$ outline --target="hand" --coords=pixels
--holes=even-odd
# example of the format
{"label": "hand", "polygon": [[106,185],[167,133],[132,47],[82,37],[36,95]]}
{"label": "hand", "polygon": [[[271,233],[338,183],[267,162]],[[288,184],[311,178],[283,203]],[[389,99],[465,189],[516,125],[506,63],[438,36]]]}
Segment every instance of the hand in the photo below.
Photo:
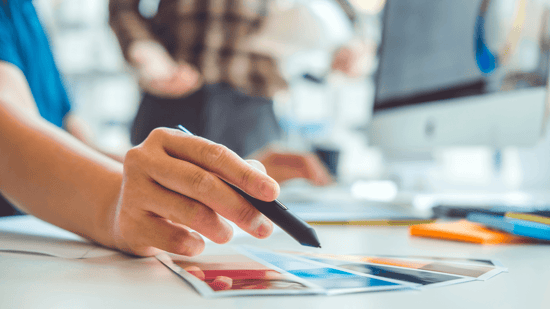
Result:
{"label": "hand", "polygon": [[191,256],[196,255],[203,251],[205,244],[199,233],[217,243],[226,243],[232,238],[232,228],[222,217],[234,222],[241,228],[257,238],[266,238],[272,233],[273,224],[241,196],[224,183],[218,176],[235,185],[253,197],[266,201],[274,200],[279,194],[279,186],[275,181],[260,170],[250,165],[224,146],[220,145],[199,137],[188,135],[178,130],[160,128],[154,130],[143,143],[129,151],[125,157],[122,187],[113,222],[113,230],[116,245],[119,249],[133,254],[147,256],[158,254],[162,250],[178,254]]}
{"label": "hand", "polygon": [[332,70],[343,72],[350,77],[355,78],[362,76],[367,73],[370,63],[369,55],[373,55],[374,50],[364,43],[354,43],[347,46],[345,46],[337,50],[334,55],[332,64],[331,66]]}
{"label": "hand", "polygon": [[304,178],[319,186],[323,186],[332,183],[332,179],[328,171],[324,165],[316,155],[312,153],[301,154],[286,152],[281,152],[271,149],[267,149],[258,153],[258,154],[254,157],[264,165],[268,175],[280,183],[295,178]]}
{"label": "hand", "polygon": [[163,47],[157,43],[145,41],[140,41],[133,44],[129,50],[129,55],[132,62],[138,70],[139,80],[141,87],[149,93],[161,97],[168,97],[170,98],[181,97],[193,92],[202,86],[202,80],[198,71],[190,65],[186,63],[176,63]]}

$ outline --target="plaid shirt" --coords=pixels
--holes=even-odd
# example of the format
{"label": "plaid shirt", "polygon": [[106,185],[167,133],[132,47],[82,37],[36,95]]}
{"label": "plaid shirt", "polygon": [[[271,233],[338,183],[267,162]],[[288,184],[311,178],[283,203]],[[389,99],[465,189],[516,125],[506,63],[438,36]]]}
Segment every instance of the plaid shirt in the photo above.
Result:
{"label": "plaid shirt", "polygon": [[[139,40],[154,40],[163,45],[176,61],[184,61],[196,67],[202,75],[206,83],[224,82],[250,95],[270,98],[278,90],[286,88],[286,83],[280,73],[275,59],[268,55],[248,51],[242,47],[245,40],[260,29],[268,16],[272,0],[160,0],[157,14],[148,20],[139,13],[139,0],[111,0],[109,5],[111,26],[118,38],[124,54],[127,59],[128,49],[132,42]],[[346,0],[337,0],[351,20],[355,21],[355,13]]]}

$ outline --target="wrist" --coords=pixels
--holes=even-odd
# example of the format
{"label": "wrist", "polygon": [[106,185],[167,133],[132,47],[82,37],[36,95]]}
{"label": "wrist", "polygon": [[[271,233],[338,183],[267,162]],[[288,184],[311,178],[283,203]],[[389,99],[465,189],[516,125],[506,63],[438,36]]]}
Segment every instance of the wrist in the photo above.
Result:
{"label": "wrist", "polygon": [[94,221],[93,240],[104,246],[115,249],[121,250],[120,241],[120,234],[117,227],[118,207],[122,192],[122,170],[118,173],[113,173],[112,182],[106,185],[114,189],[108,194],[102,206],[99,206]]}
{"label": "wrist", "polygon": [[128,59],[132,65],[139,65],[147,61],[150,56],[155,56],[151,54],[164,55],[169,55],[163,46],[159,43],[154,41],[148,40],[139,40],[131,43],[128,48]]}
{"label": "wrist", "polygon": [[177,70],[177,63],[161,44],[153,41],[136,41],[130,45],[128,53],[129,55],[129,62],[137,71],[139,77],[140,83],[147,84],[155,80],[168,80],[173,77]]}

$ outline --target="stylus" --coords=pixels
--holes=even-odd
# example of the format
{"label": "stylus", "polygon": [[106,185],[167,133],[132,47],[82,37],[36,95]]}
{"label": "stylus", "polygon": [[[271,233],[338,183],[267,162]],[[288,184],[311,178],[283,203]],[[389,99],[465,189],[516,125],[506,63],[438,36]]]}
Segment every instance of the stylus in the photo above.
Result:
{"label": "stylus", "polygon": [[[266,202],[252,197],[240,189],[222,179],[226,184],[242,196],[264,215],[302,245],[321,248],[320,243],[314,229],[304,221],[295,215],[283,204],[277,200]],[[190,135],[194,135],[184,127],[181,125],[176,126],[182,131]]]}

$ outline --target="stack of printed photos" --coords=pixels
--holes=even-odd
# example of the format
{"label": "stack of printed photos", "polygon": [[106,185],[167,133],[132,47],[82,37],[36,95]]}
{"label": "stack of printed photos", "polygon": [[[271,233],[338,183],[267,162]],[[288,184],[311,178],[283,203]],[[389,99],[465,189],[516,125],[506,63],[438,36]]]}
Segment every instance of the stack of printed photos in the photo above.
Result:
{"label": "stack of printed photos", "polygon": [[368,256],[323,254],[283,251],[278,252],[246,246],[233,248],[218,255],[206,255],[190,258],[164,254],[158,255],[157,259],[186,281],[204,297],[217,297],[255,295],[294,295],[317,294],[328,295],[387,290],[431,288],[477,280],[485,280],[508,270],[498,262],[493,260],[402,256]]}

